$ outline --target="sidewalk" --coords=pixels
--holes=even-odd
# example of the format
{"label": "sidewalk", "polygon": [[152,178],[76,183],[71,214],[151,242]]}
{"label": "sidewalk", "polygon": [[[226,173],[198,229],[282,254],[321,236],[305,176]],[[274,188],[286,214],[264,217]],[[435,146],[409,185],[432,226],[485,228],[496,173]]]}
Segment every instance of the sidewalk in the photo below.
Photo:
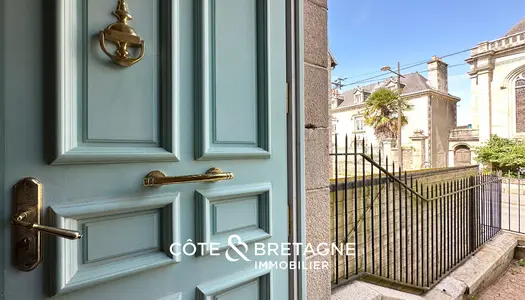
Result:
{"label": "sidewalk", "polygon": [[513,260],[509,266],[509,267],[495,283],[480,293],[478,299],[481,300],[498,300],[502,299],[509,300],[518,300],[525,299],[525,285],[523,284],[525,281],[525,266],[520,266],[518,260]]}

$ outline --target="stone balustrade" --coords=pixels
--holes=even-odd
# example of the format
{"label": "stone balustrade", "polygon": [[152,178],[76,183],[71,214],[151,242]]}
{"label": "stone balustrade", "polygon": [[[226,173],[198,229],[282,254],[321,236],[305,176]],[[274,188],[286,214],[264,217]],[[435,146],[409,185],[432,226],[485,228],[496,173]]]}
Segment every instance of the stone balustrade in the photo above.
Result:
{"label": "stone balustrade", "polygon": [[450,130],[449,136],[449,140],[452,141],[477,141],[479,138],[479,129],[465,128],[458,128]]}
{"label": "stone balustrade", "polygon": [[521,32],[513,35],[507,36],[501,38],[496,40],[483,42],[479,44],[471,50],[471,56],[475,56],[489,51],[499,51],[518,46],[525,45],[525,33]]}

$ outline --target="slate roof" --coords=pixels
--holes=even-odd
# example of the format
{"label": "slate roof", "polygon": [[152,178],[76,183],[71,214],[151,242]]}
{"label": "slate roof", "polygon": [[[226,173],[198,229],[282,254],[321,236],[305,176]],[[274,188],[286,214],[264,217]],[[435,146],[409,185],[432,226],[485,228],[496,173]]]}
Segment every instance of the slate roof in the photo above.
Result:
{"label": "slate roof", "polygon": [[[346,91],[342,93],[344,100],[338,107],[344,107],[353,105],[355,101],[354,100],[354,94],[357,89],[358,88],[354,88],[354,89]],[[364,86],[359,87],[361,88],[368,93],[372,93],[372,92],[377,83],[373,84],[371,84]]]}
{"label": "slate roof", "polygon": [[[416,71],[415,73],[404,74],[401,79],[402,91],[402,95],[425,91],[426,90],[437,90],[431,86],[426,78]],[[344,101],[337,107],[340,108],[354,105],[354,93],[360,88],[369,93],[373,93],[377,89],[385,87],[392,82],[392,83],[397,84],[397,78],[392,77],[384,81],[364,86],[357,87],[353,89],[343,92]]]}
{"label": "slate roof", "polygon": [[510,29],[510,31],[504,36],[508,36],[513,35],[518,33],[523,32],[525,31],[525,17],[519,21],[515,26]]}
{"label": "slate roof", "polygon": [[339,64],[338,63],[337,61],[330,50],[328,50],[329,60],[330,58],[330,64],[332,69]]}

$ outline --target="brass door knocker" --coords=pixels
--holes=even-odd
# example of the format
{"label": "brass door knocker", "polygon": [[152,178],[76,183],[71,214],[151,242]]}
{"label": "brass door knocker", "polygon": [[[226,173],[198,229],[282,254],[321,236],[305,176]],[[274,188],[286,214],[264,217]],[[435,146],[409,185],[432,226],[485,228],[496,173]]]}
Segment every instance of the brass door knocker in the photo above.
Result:
{"label": "brass door knocker", "polygon": [[[117,18],[117,22],[107,26],[104,30],[99,33],[99,38],[100,46],[104,53],[114,61],[118,65],[126,67],[133,65],[143,58],[145,48],[144,41],[138,36],[133,28],[127,24],[128,20],[133,20],[132,16],[129,14],[127,5],[125,0],[119,0],[115,10],[112,14]],[[109,53],[106,48],[105,42],[106,40],[115,43],[117,48],[114,54]],[[128,48],[140,48],[140,54],[136,57],[129,57],[129,53]]]}

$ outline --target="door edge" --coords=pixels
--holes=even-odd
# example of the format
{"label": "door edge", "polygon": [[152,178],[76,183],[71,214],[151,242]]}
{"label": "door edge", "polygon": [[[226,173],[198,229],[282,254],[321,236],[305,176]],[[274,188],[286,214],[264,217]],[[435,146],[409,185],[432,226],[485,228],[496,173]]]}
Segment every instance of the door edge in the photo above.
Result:
{"label": "door edge", "polygon": [[[6,196],[6,190],[4,189],[5,171],[5,95],[5,54],[5,50],[3,42],[5,39],[4,33],[5,29],[5,7],[6,5],[4,0],[0,0],[0,10],[1,14],[0,29],[0,51],[0,107],[0,170],[0,188]],[[0,300],[5,300],[5,270],[6,264],[9,258],[5,254],[10,251],[4,251],[4,257],[0,258]],[[8,230],[10,230],[10,226],[4,226],[0,235],[0,248],[3,249],[8,246],[6,241]],[[6,221],[8,217],[5,210],[9,201],[4,201],[3,205],[0,205],[0,216],[4,216]]]}
{"label": "door edge", "polygon": [[[304,147],[304,105],[303,94],[304,68],[303,63],[304,59],[303,24],[303,0],[286,0],[286,33],[287,77],[287,122],[288,156],[288,194],[289,216],[289,243],[295,243],[304,244],[305,240],[305,190]],[[306,299],[306,272],[303,268],[289,269],[289,299]],[[289,260],[295,263],[303,263],[305,259],[301,245],[298,254],[294,246],[292,255]]]}

